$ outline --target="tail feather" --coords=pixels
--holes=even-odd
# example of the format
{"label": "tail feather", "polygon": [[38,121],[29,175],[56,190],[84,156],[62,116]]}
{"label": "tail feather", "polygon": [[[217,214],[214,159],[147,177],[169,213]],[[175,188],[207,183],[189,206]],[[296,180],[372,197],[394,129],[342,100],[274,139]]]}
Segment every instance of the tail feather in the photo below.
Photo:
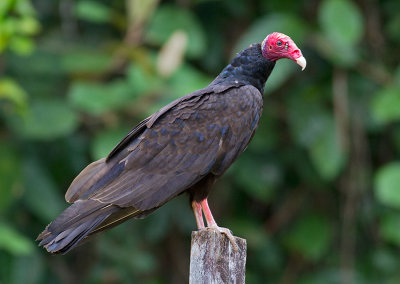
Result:
{"label": "tail feather", "polygon": [[153,212],[156,208],[150,210],[142,211],[132,207],[123,208],[116,205],[101,203],[95,200],[78,200],[63,212],[51,223],[44,230],[36,239],[40,241],[39,246],[46,248],[48,252],[55,253],[66,253],[96,234],[108,230],[125,221],[131,218],[141,218],[148,215]]}
{"label": "tail feather", "polygon": [[70,250],[76,246],[95,228],[108,216],[100,216],[91,222],[84,223],[73,229],[66,230],[61,238],[61,234],[54,238],[46,244],[41,244],[46,248],[48,252],[55,253],[66,253]]}
{"label": "tail feather", "polygon": [[111,215],[116,212],[120,211],[122,208],[112,205],[108,205],[92,200],[83,200],[73,204],[64,211],[58,218],[48,225],[44,231],[38,236],[37,240],[42,240],[38,245],[45,247],[50,253],[66,253],[77,245]]}

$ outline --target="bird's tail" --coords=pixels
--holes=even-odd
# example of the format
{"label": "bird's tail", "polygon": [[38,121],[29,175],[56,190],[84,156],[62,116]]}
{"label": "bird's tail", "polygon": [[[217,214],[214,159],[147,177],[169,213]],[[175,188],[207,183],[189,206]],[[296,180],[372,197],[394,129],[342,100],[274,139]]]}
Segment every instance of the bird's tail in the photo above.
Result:
{"label": "bird's tail", "polygon": [[[50,223],[42,233],[38,236],[37,240],[42,240],[38,245],[45,247],[50,253],[65,253],[67,252],[82,242],[82,240],[95,232],[110,228],[117,220],[109,220],[110,217],[120,215],[119,219],[126,217],[124,213],[121,217],[120,211],[124,211],[124,208],[112,205],[103,204],[94,200],[79,200],[66,209],[57,219]],[[129,217],[134,217],[131,213]]]}

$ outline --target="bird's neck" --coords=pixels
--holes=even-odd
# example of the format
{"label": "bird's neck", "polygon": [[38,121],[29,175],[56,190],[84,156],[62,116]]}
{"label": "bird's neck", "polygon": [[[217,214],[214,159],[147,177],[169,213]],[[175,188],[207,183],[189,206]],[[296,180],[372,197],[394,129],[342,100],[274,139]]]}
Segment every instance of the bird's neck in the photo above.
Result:
{"label": "bird's neck", "polygon": [[248,48],[239,53],[232,61],[229,65],[225,67],[222,71],[211,84],[228,85],[252,85],[258,89],[262,94],[266,82],[275,65],[275,61],[271,61],[263,57],[261,51],[261,44],[257,43],[258,44],[253,44]]}

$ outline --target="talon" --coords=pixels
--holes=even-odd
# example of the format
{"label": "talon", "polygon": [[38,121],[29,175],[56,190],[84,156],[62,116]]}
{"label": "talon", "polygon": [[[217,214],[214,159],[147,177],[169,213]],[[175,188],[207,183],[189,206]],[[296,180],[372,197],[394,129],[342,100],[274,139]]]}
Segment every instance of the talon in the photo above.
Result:
{"label": "talon", "polygon": [[199,202],[195,202],[195,200],[192,204],[193,208],[196,218],[198,226],[198,229],[203,229],[202,224],[204,227],[203,221],[201,217],[201,211],[200,207],[202,207],[206,221],[208,226],[204,229],[208,229],[217,231],[220,233],[225,234],[231,243],[236,253],[238,250],[238,246],[237,246],[235,238],[230,230],[226,228],[220,227],[217,225],[212,215],[210,208],[209,209],[207,198],[206,198]]}
{"label": "talon", "polygon": [[235,237],[233,235],[231,231],[227,228],[220,227],[216,226],[212,226],[205,228],[208,229],[212,230],[217,231],[222,234],[225,234],[226,236],[229,240],[232,245],[235,252],[237,252],[239,249],[236,243]]}

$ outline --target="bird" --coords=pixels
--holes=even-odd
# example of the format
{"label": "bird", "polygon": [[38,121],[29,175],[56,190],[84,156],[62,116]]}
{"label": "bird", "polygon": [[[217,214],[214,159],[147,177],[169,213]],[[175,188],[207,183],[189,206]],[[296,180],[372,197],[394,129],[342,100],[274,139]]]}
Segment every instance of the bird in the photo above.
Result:
{"label": "bird", "polygon": [[[48,252],[65,254],[94,235],[114,227],[131,218],[141,219],[147,216],[172,199],[183,193],[188,193],[198,230],[209,229],[225,234],[235,246],[234,237],[229,229],[218,226],[212,214],[207,199],[213,185],[226,171],[245,149],[254,135],[262,115],[264,86],[274,68],[277,60],[284,58],[294,61],[304,70],[306,66],[306,61],[301,51],[290,37],[281,33],[275,32],[270,34],[260,43],[253,44],[236,55],[232,60],[207,87],[193,92],[173,101],[139,123],[123,138],[107,156],[88,165],[72,182],[65,195],[66,202],[73,203],[68,207],[53,221],[45,229],[37,238],[40,243]],[[208,223],[206,228],[204,220]]]}

